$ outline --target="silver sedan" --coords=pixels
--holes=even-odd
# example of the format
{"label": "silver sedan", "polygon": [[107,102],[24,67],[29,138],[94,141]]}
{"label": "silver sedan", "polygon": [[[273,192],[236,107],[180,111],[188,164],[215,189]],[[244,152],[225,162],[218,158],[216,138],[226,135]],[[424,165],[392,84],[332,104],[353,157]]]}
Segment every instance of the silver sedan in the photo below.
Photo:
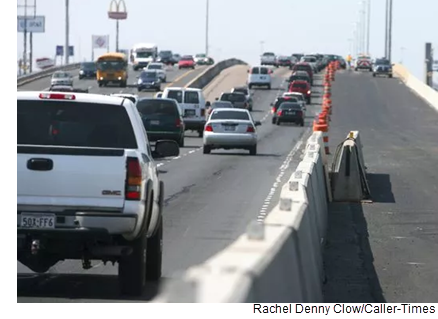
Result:
{"label": "silver sedan", "polygon": [[51,80],[51,86],[58,85],[74,86],[73,85],[73,78],[69,73],[62,71],[58,71],[54,73],[53,74]]}
{"label": "silver sedan", "polygon": [[223,149],[227,150],[232,149],[244,149],[249,150],[250,155],[257,155],[257,134],[256,127],[261,125],[261,121],[254,121],[249,111],[245,109],[225,108],[219,108],[212,111],[204,128],[203,141],[203,154],[210,154],[211,150],[218,149]]}

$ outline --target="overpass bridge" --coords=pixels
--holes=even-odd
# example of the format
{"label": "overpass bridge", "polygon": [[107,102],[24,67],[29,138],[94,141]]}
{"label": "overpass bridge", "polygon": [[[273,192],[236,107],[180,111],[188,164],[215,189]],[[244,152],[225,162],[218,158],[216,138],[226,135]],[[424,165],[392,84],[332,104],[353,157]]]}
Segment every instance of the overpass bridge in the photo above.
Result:
{"label": "overpass bridge", "polygon": [[[168,302],[182,301],[195,302],[382,302],[437,302],[438,266],[438,117],[436,97],[416,83],[407,81],[409,71],[399,68],[398,78],[372,78],[368,73],[338,71],[332,86],[332,109],[328,144],[332,154],[351,130],[360,132],[372,203],[346,203],[332,202],[324,196],[326,186],[321,169],[330,166],[334,155],[325,156],[321,134],[312,133],[312,119],[321,111],[323,75],[317,75],[314,89],[315,99],[309,109],[305,127],[277,126],[270,123],[270,103],[286,89],[285,80],[291,71],[277,68],[273,75],[273,90],[254,90],[254,119],[264,122],[259,131],[259,155],[252,157],[228,151],[205,156],[200,150],[202,141],[194,135],[188,137],[179,157],[158,163],[166,188],[166,205],[164,215],[164,233],[163,278],[159,285],[151,285],[137,301]],[[118,294],[117,267],[95,263],[90,271],[83,271],[80,262],[64,261],[44,275],[36,275],[17,262],[18,302],[123,301],[127,298]],[[245,83],[248,66],[240,64],[223,69],[203,90],[208,100],[212,101],[222,92]],[[206,66],[192,71],[169,70],[168,77],[171,86],[187,86],[202,75]],[[132,88],[121,89],[99,88],[94,80],[76,81],[76,85],[98,94],[133,92]],[[50,85],[47,77],[16,88],[20,90],[44,90]],[[428,103],[421,94],[428,94]],[[129,74],[131,80],[135,80],[135,74]],[[152,96],[148,92],[140,96]]]}

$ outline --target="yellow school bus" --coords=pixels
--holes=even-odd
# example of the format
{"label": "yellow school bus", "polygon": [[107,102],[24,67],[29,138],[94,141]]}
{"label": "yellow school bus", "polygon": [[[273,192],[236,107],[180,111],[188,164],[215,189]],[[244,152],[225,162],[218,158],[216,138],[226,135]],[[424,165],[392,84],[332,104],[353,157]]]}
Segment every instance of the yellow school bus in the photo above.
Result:
{"label": "yellow school bus", "polygon": [[98,58],[96,62],[97,70],[97,79],[99,87],[106,86],[110,83],[118,84],[122,87],[127,87],[128,71],[128,60],[126,55],[122,53],[107,53],[102,55]]}

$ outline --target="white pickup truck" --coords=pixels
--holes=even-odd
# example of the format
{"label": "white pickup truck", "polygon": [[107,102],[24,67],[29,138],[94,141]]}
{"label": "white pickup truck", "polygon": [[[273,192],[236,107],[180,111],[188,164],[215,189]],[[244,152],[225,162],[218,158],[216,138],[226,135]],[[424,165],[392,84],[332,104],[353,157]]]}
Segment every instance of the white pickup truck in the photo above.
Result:
{"label": "white pickup truck", "polygon": [[261,64],[262,66],[266,65],[270,66],[274,66],[278,67],[278,65],[277,58],[275,54],[271,52],[266,52],[262,54],[261,59]]}
{"label": "white pickup truck", "polygon": [[17,260],[34,272],[44,273],[59,261],[70,259],[82,260],[83,269],[90,269],[92,260],[117,263],[121,294],[137,295],[142,293],[147,281],[157,281],[161,276],[163,222],[162,218],[164,185],[159,179],[154,158],[179,155],[179,147],[174,141],[158,141],[152,151],[138,111],[130,99],[92,94],[52,92],[21,92],[17,96]]}

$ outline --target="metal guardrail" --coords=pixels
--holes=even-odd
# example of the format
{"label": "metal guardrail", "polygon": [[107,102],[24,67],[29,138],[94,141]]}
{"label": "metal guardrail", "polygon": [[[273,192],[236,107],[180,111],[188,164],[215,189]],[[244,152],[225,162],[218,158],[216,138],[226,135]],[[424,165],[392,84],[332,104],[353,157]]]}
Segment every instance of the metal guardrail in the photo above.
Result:
{"label": "metal guardrail", "polygon": [[71,64],[60,66],[55,66],[42,71],[40,71],[22,76],[17,78],[17,87],[24,85],[36,80],[47,77],[51,76],[54,72],[58,71],[63,70],[67,71],[77,69],[80,67],[80,63],[73,63],[75,64]]}

